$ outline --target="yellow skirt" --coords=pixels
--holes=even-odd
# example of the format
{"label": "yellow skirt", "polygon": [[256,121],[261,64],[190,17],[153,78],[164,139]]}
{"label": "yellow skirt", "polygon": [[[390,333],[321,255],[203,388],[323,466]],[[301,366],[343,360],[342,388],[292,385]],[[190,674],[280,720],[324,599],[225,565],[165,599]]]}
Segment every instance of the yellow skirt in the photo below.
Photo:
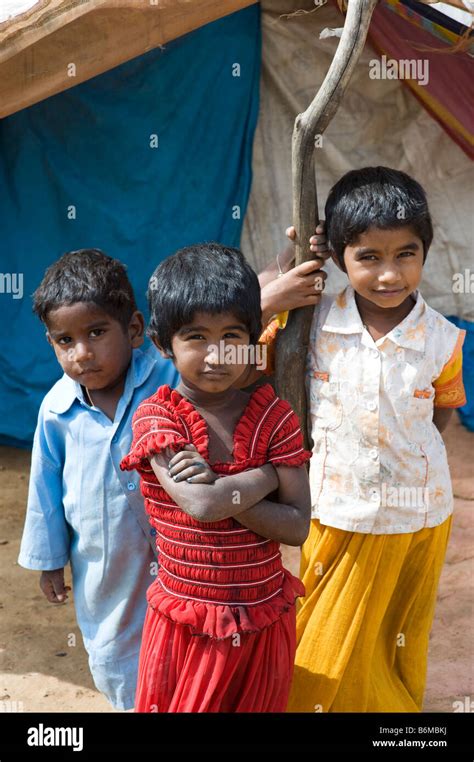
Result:
{"label": "yellow skirt", "polygon": [[297,647],[294,676],[288,707],[289,712],[421,712],[426,678],[428,642],[435,608],[438,583],[444,559],[452,521],[451,515],[442,525],[406,534],[376,535],[347,532],[312,521],[309,536],[302,550],[301,576],[306,588],[306,597],[300,602],[297,618]]}

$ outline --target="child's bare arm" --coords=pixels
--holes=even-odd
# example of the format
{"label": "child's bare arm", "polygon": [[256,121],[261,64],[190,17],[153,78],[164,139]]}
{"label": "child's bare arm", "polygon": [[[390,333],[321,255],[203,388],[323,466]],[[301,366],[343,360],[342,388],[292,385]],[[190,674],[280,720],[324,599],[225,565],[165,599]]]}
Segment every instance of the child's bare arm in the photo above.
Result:
{"label": "child's bare arm", "polygon": [[261,536],[290,545],[297,546],[303,544],[309,532],[311,508],[311,501],[309,484],[306,466],[298,467],[281,467],[277,469],[279,479],[278,502],[264,499],[252,507],[241,513],[236,517],[239,522]]}
{"label": "child's bare arm", "polygon": [[[310,238],[310,248],[316,258],[295,267],[290,267],[295,257],[292,244],[278,255],[281,271],[284,275],[278,278],[279,270],[276,261],[269,264],[258,276],[261,288],[262,326],[266,326],[272,315],[305,306],[317,304],[320,300],[326,273],[320,269],[329,255],[325,233],[324,222],[316,228],[316,234]],[[296,237],[296,230],[292,227],[287,229],[287,235],[293,241]]]}
{"label": "child's bare arm", "polygon": [[[278,254],[278,263],[276,258],[272,259],[258,275],[259,282],[262,289],[272,280],[276,278],[280,271],[287,272],[293,264],[295,256],[293,243],[290,243],[283,251]],[[324,222],[320,222],[310,240],[310,250],[317,256],[325,259],[329,256]],[[292,226],[286,229],[286,234],[290,241],[294,242],[296,238],[296,229]],[[280,270],[278,267],[279,262]]]}
{"label": "child's bare arm", "polygon": [[[320,223],[316,229],[316,234],[310,238],[310,248],[316,259],[303,263],[296,267],[292,267],[294,256],[293,245],[288,246],[278,257],[282,275],[278,278],[279,270],[275,259],[258,275],[261,289],[262,325],[265,329],[273,315],[286,312],[304,306],[311,306],[319,303],[327,274],[321,268],[330,256],[326,239],[324,223]],[[237,388],[245,388],[253,384],[264,376],[263,368],[256,365],[249,365],[233,386]],[[294,240],[296,236],[295,228],[289,227],[286,232],[290,240]]]}
{"label": "child's bare arm", "polygon": [[58,568],[60,569],[43,571],[40,577],[40,587],[43,593],[49,602],[56,604],[65,602],[68,598],[67,593],[72,588],[64,585],[64,568]]}
{"label": "child's bare arm", "polygon": [[239,473],[218,478],[214,482],[200,483],[192,483],[185,481],[175,481],[168,473],[168,460],[164,453],[154,455],[150,462],[153,470],[161,485],[183,511],[200,521],[207,522],[213,522],[236,516],[257,503],[278,487],[279,480],[276,471],[271,464]]}
{"label": "child's bare arm", "polygon": [[319,303],[324,286],[324,282],[328,274],[320,268],[324,265],[319,259],[304,262],[281,276],[269,282],[261,291],[262,319],[262,324],[266,325],[273,314],[291,310],[301,307],[311,306]]}
{"label": "child's bare arm", "polygon": [[285,249],[278,254],[278,262],[277,262],[276,258],[272,259],[258,275],[258,279],[262,290],[270,282],[277,277],[280,271],[278,267],[278,263],[279,261],[280,267],[282,272],[286,272],[290,269],[294,262],[295,257],[294,246],[290,243]]}
{"label": "child's bare arm", "polygon": [[446,408],[436,408],[435,406],[433,416],[433,421],[436,427],[441,434],[444,431],[448,424],[451,418],[454,409]]}

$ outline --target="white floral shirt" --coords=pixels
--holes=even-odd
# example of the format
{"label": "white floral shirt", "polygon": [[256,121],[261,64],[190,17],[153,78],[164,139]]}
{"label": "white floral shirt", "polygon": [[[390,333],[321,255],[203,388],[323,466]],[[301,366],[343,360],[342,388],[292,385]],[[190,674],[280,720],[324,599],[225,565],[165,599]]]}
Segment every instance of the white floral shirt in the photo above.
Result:
{"label": "white floral shirt", "polygon": [[[427,305],[419,292],[415,292],[416,303],[408,316],[385,336],[375,342],[364,326],[357,308],[352,287],[348,287],[336,297],[324,294],[312,322],[307,370],[310,428],[313,444],[313,456],[310,462],[310,478],[312,498],[312,516],[323,524],[349,531],[378,534],[406,533],[441,524],[453,511],[451,482],[444,443],[432,420],[436,393],[434,383],[454,357],[459,356],[465,333]],[[462,385],[462,374],[457,375],[457,400],[439,407],[456,407],[465,401]]]}

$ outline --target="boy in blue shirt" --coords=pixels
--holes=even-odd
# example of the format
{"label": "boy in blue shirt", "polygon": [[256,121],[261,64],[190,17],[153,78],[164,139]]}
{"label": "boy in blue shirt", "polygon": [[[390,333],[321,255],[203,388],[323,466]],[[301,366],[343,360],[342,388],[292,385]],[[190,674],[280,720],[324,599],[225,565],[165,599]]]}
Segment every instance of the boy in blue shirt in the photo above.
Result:
{"label": "boy in blue shirt", "polygon": [[26,521],[18,563],[25,568],[42,571],[40,585],[50,603],[64,603],[70,588],[64,586],[64,565],[71,564],[77,621],[83,637],[94,682],[117,710],[133,708],[142,627],[146,609],[146,591],[156,573],[154,542],[145,516],[137,472],[125,474],[118,465],[130,448],[132,436],[131,418],[138,405],[164,383],[174,387],[180,379],[172,363],[162,359],[153,347],[143,352],[144,317],[137,309],[133,291],[123,265],[98,250],[90,249],[67,253],[49,268],[34,296],[34,311],[46,325],[48,339],[65,374],[50,390],[41,404],[34,440]]}

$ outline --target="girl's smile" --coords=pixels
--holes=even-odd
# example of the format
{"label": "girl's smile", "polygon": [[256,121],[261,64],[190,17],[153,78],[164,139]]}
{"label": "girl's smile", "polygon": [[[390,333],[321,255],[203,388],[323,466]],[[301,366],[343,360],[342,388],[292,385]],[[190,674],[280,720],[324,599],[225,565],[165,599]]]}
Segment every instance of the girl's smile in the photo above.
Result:
{"label": "girl's smile", "polygon": [[403,293],[406,289],[404,288],[400,288],[402,289],[374,289],[374,292],[378,295],[382,297],[392,297],[399,294]]}

